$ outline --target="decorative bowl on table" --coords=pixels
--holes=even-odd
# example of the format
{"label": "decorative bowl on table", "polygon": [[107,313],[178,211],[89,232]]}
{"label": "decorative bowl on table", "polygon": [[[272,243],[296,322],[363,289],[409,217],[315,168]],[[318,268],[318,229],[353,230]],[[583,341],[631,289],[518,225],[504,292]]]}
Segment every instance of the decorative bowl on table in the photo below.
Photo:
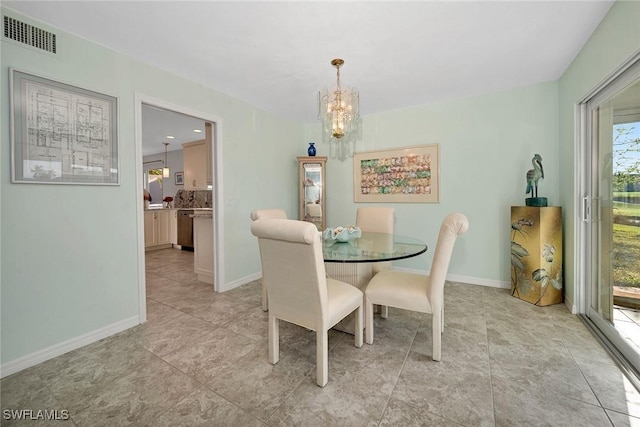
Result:
{"label": "decorative bowl on table", "polygon": [[328,228],[323,232],[323,236],[324,240],[328,241],[341,242],[348,242],[361,237],[361,232],[360,228],[354,226],[350,226],[346,227],[339,226],[334,228]]}

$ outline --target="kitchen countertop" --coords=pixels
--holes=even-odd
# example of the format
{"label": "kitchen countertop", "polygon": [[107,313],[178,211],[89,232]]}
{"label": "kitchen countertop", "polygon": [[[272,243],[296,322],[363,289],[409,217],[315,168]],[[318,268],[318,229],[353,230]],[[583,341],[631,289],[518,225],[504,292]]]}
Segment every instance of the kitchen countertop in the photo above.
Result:
{"label": "kitchen countertop", "polygon": [[204,212],[212,212],[213,208],[172,208],[156,207],[152,207],[150,208],[145,208],[144,211],[153,211],[172,210],[185,211]]}
{"label": "kitchen countertop", "polygon": [[147,208],[143,209],[146,211],[165,210],[184,210],[203,211],[212,211],[213,208],[175,208],[155,207],[149,207],[151,208]]}

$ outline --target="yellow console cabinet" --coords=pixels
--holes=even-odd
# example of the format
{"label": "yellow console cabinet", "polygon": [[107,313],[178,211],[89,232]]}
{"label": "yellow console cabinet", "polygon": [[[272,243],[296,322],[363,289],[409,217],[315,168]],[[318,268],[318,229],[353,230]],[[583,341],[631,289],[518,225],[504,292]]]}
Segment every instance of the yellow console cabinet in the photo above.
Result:
{"label": "yellow console cabinet", "polygon": [[511,295],[539,306],[543,306],[561,303],[563,298],[563,252],[562,229],[562,212],[561,207],[547,207],[511,206]]}

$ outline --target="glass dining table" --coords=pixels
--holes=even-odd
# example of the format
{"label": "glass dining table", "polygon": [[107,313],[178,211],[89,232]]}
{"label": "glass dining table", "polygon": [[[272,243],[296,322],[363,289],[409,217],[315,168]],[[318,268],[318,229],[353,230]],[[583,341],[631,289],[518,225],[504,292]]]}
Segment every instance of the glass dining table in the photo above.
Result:
{"label": "glass dining table", "polygon": [[[427,244],[416,238],[394,234],[367,232],[362,232],[361,237],[345,242],[339,242],[332,240],[323,240],[323,256],[325,264],[325,270],[328,277],[351,284],[364,292],[368,283],[373,275],[373,263],[384,262],[404,259],[414,257],[425,253],[428,248]],[[354,334],[353,313],[333,328],[348,333]]]}
{"label": "glass dining table", "polygon": [[325,263],[368,263],[390,261],[398,260],[413,257],[421,254],[427,251],[427,244],[415,238],[396,234],[392,234],[369,232],[362,232],[361,237],[345,242],[338,242],[334,240],[323,240],[323,255]]}

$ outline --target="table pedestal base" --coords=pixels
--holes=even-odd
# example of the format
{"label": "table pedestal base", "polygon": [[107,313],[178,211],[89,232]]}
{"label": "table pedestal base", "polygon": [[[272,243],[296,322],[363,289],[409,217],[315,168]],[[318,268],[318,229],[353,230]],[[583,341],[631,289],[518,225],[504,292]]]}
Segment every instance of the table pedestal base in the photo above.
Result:
{"label": "table pedestal base", "polygon": [[[364,292],[368,283],[372,277],[372,263],[325,263],[325,270],[327,275],[331,278],[345,282],[354,286]],[[343,332],[354,334],[355,330],[355,313],[352,313],[333,327]],[[364,320],[364,312],[363,317]]]}

